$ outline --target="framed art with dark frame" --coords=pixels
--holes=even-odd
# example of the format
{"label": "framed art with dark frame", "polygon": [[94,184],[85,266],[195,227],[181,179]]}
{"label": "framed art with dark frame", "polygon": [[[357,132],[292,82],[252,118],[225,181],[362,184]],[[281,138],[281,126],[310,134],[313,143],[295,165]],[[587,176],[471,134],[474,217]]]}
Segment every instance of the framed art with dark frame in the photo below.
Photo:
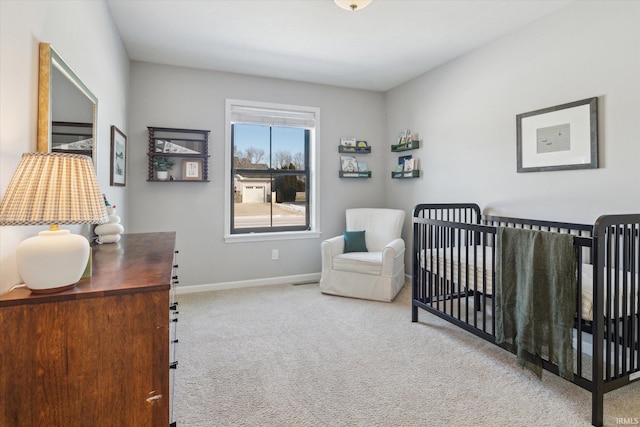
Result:
{"label": "framed art with dark frame", "polygon": [[184,159],[182,167],[182,180],[202,180],[203,175],[202,166],[202,159]]}
{"label": "framed art with dark frame", "polygon": [[579,169],[589,169],[598,167],[598,122],[597,97],[586,99],[530,112],[517,115],[517,173],[530,172]]}
{"label": "framed art with dark frame", "polygon": [[127,136],[115,126],[111,125],[111,146],[110,179],[110,186],[126,186],[126,164],[127,142]]}

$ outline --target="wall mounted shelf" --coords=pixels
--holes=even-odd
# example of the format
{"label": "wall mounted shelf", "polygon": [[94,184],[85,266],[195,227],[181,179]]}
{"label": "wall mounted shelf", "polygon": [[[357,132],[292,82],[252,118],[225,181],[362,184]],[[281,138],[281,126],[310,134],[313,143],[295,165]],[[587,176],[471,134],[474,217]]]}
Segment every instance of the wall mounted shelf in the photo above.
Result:
{"label": "wall mounted shelf", "polygon": [[414,171],[400,172],[391,172],[391,177],[394,179],[406,179],[419,178],[420,176],[420,170],[412,170]]}
{"label": "wall mounted shelf", "polygon": [[417,149],[420,148],[420,141],[408,141],[410,142],[393,145],[391,145],[391,151],[394,152],[399,152]]}
{"label": "wall mounted shelf", "polygon": [[339,177],[342,178],[371,178],[371,171],[365,172],[351,172],[339,171]]}
{"label": "wall mounted shelf", "polygon": [[[155,127],[148,127],[149,134],[148,157],[148,182],[209,182],[208,175],[208,142],[209,130],[201,130]],[[163,159],[169,160],[172,164],[168,171],[169,175],[167,179],[159,179],[154,164]]]}

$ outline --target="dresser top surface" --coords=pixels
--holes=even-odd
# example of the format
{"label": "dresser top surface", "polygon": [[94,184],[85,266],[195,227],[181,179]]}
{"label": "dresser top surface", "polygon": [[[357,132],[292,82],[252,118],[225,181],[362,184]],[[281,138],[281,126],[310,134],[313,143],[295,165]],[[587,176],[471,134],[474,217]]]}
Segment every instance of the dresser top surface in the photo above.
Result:
{"label": "dresser top surface", "polygon": [[97,244],[92,245],[92,276],[81,279],[74,288],[62,292],[49,294],[35,294],[24,288],[18,288],[0,297],[0,307],[16,305],[81,299],[148,291],[169,290],[171,285],[171,279],[175,247],[176,232],[158,232],[154,233],[145,233],[123,234],[119,243]]}

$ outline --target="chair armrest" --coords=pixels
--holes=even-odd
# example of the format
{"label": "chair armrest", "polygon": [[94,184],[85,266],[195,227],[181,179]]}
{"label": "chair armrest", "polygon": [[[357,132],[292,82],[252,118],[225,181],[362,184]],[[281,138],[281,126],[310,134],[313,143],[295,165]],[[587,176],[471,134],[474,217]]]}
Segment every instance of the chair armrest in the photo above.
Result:
{"label": "chair armrest", "polygon": [[382,269],[381,274],[385,276],[391,276],[400,269],[404,269],[404,262],[405,244],[403,239],[397,238],[392,241],[383,248],[382,255]]}
{"label": "chair armrest", "polygon": [[337,236],[332,238],[325,240],[321,243],[322,269],[332,269],[333,265],[332,261],[334,256],[341,255],[344,251],[344,236]]}

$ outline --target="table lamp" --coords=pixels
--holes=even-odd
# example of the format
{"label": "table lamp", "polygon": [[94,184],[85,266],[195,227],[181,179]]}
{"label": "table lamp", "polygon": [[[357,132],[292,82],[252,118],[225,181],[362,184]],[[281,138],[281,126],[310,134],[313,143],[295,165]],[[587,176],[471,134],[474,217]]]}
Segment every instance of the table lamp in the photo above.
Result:
{"label": "table lamp", "polygon": [[19,164],[0,203],[0,226],[13,225],[50,225],[51,228],[21,242],[16,249],[16,260],[17,268],[22,280],[33,293],[53,293],[72,288],[80,279],[87,265],[90,251],[89,242],[84,236],[73,234],[68,230],[59,228],[59,224],[99,224],[107,222],[108,218],[103,197],[98,184],[91,158],[75,154],[37,152],[39,153],[24,153]]}

